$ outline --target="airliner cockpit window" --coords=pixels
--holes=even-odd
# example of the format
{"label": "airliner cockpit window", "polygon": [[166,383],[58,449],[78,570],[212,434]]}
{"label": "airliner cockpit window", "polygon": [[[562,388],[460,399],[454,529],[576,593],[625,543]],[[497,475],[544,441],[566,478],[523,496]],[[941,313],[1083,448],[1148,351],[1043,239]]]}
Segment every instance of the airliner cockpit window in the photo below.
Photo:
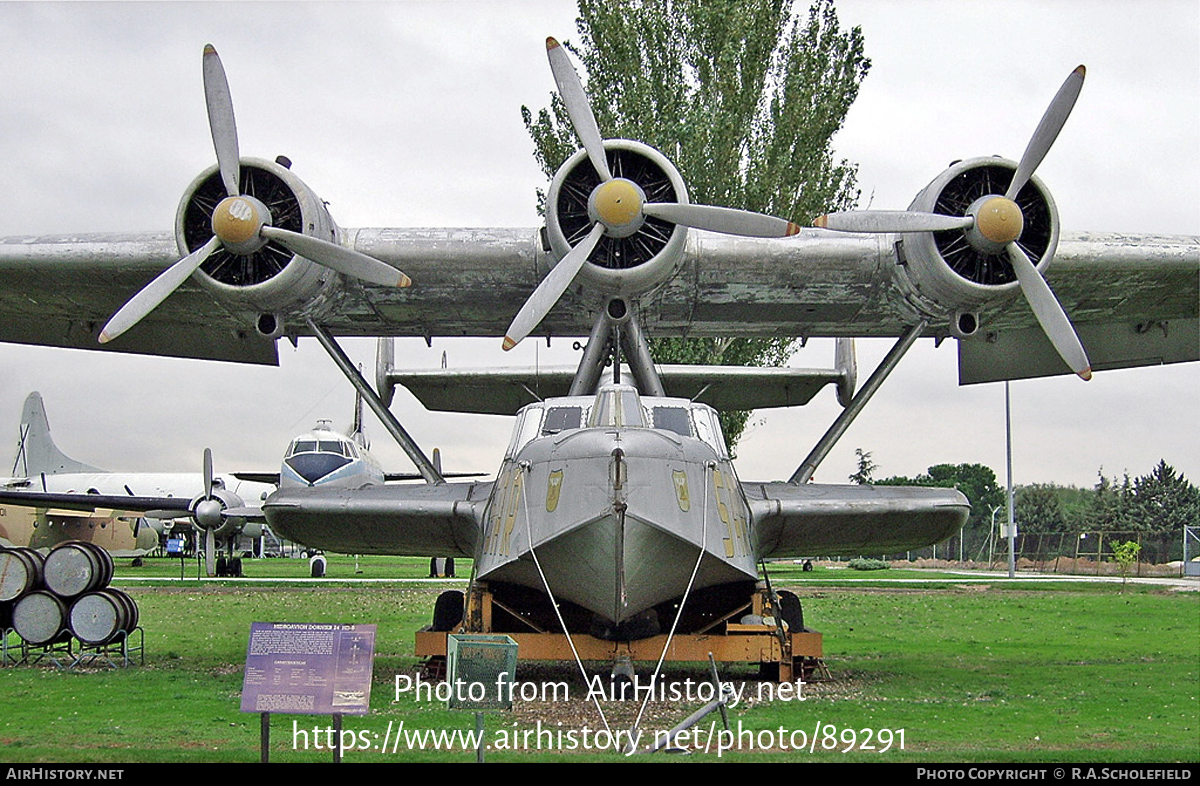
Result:
{"label": "airliner cockpit window", "polygon": [[336,440],[321,440],[317,448],[319,452],[336,454],[339,455],[344,455],[343,442]]}
{"label": "airliner cockpit window", "polygon": [[302,453],[316,452],[317,448],[317,442],[314,440],[307,440],[299,439],[294,442],[290,451],[288,456]]}

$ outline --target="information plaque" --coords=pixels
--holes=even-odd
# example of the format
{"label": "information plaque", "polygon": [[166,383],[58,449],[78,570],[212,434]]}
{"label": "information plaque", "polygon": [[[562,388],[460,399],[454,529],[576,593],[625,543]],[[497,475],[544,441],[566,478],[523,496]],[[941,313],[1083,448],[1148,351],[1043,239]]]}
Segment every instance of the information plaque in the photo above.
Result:
{"label": "information plaque", "polygon": [[242,712],[310,714],[367,714],[369,707],[376,625],[370,624],[252,623],[245,667],[241,706]]}

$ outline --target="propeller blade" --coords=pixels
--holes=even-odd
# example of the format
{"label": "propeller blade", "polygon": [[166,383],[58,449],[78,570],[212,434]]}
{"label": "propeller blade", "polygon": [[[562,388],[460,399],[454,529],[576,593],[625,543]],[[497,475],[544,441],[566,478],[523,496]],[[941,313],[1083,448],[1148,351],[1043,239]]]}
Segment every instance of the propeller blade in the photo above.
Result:
{"label": "propeller blade", "polygon": [[213,529],[207,529],[205,536],[205,562],[206,574],[210,577],[215,576],[215,535]]}
{"label": "propeller blade", "polygon": [[798,225],[787,220],[755,212],[715,206],[672,203],[645,203],[642,207],[643,214],[693,228],[741,236],[774,238],[797,234],[801,230]]}
{"label": "propeller blade", "polygon": [[211,448],[206,447],[203,456],[203,472],[204,494],[205,498],[211,498],[213,485],[213,472],[212,453]]}
{"label": "propeller blade", "polygon": [[821,216],[814,220],[813,226],[839,231],[869,233],[900,233],[940,231],[969,228],[975,220],[969,216],[952,216],[940,214],[908,211],[844,211]]}
{"label": "propeller blade", "polygon": [[267,225],[260,228],[261,237],[276,241],[294,253],[344,275],[383,286],[406,288],[411,285],[411,279],[400,271],[370,256],[318,238]]}
{"label": "propeller blade", "polygon": [[597,221],[587,237],[572,249],[546,276],[524,304],[509,327],[503,342],[503,350],[509,350],[526,337],[542,320],[569,286],[605,232],[605,226]]}
{"label": "propeller blade", "polygon": [[204,47],[203,60],[203,78],[209,123],[219,168],[228,196],[239,195],[240,161],[237,134],[231,95],[223,66],[214,47],[209,44]]}
{"label": "propeller blade", "polygon": [[1089,361],[1078,337],[1064,310],[1049,286],[1023,250],[1014,242],[1007,246],[1008,256],[1013,265],[1021,288],[1035,316],[1058,353],[1072,370],[1084,380],[1089,380],[1092,375]]}
{"label": "propeller blade", "polygon": [[1086,70],[1081,64],[1067,78],[1050,104],[1027,146],[1006,195],[1009,200],[1014,199],[1031,177],[1049,150],[1064,125],[1074,106],[1083,86]]}
{"label": "propeller blade", "polygon": [[602,136],[578,75],[570,61],[566,52],[555,38],[547,38],[547,52],[551,68],[559,93],[563,100],[575,131],[596,170],[599,174],[602,182],[607,182],[613,178],[608,166]]}
{"label": "propeller blade", "polygon": [[121,307],[110,319],[100,333],[99,342],[106,343],[116,338],[134,326],[160,304],[186,280],[221,244],[219,239],[214,236],[203,246],[172,265],[148,284]]}

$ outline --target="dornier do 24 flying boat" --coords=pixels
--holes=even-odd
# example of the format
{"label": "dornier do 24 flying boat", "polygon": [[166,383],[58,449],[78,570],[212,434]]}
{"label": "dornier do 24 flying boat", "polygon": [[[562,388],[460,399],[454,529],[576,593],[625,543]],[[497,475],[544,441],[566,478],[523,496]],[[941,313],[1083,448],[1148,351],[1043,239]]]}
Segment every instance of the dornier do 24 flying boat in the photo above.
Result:
{"label": "dornier do 24 flying boat", "polygon": [[[178,210],[174,235],[14,238],[0,240],[0,269],[21,274],[0,296],[0,340],[259,363],[277,363],[275,340],[314,335],[416,463],[424,484],[283,487],[266,500],[261,511],[274,530],[310,546],[348,552],[473,557],[477,574],[518,627],[588,630],[605,639],[634,640],[669,628],[697,632],[743,607],[755,584],[758,561],[776,557],[894,552],[938,542],[962,527],[969,503],[954,489],[823,485],[809,482],[817,464],[918,337],[957,338],[964,383],[1189,361],[1198,357],[1197,238],[1061,233],[1055,203],[1035,172],[1070,113],[1085,73],[1074,71],[1053,100],[1019,161],[985,157],[958,162],[930,183],[905,212],[854,211],[822,217],[811,230],[772,216],[690,203],[683,177],[663,154],[637,141],[604,138],[564,48],[549,40],[550,67],[583,148],[558,170],[548,190],[545,232],[534,229],[341,229],[285,161],[241,158],[228,86],[215,49],[204,52],[204,85],[217,161],[188,187]],[[338,336],[503,336],[506,350],[528,336],[585,336],[589,337],[578,368],[560,372],[516,370],[397,372],[383,350],[376,393],[335,343]],[[832,383],[845,410],[787,482],[743,482],[735,474],[714,412],[801,404]],[[404,384],[431,409],[518,415],[496,480],[449,483],[386,409],[393,385]],[[828,337],[842,338],[833,369],[763,369],[657,366],[646,335]],[[860,388],[849,338],[896,337],[894,348]]]}

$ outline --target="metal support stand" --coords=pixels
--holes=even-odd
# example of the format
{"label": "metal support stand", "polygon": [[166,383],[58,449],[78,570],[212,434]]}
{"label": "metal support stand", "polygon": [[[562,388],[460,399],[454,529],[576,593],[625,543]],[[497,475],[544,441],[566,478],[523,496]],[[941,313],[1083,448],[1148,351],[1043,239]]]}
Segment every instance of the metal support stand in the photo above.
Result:
{"label": "metal support stand", "polygon": [[[0,629],[0,665],[5,667],[21,663],[27,655],[27,645],[24,640],[17,637],[17,645],[10,644],[10,634],[16,636],[15,629],[10,627]],[[18,657],[12,654],[13,650],[19,651],[22,655]]]}
{"label": "metal support stand", "polygon": [[898,364],[902,358],[924,331],[929,323],[923,319],[900,337],[866,382],[827,430],[789,480],[792,484],[804,484],[810,480],[816,468],[844,433],[877,390]]}
{"label": "metal support stand", "polygon": [[342,350],[332,335],[321,326],[310,320],[305,320],[310,329],[334,362],[378,417],[385,427],[413,462],[421,475],[427,483],[442,484],[445,480],[362,376]]}
{"label": "metal support stand", "polygon": [[[122,631],[110,642],[99,645],[88,645],[81,642],[79,652],[71,663],[65,666],[65,670],[72,671],[77,668],[88,667],[98,662],[111,668],[128,668],[132,663],[132,655],[138,656],[139,664],[144,666],[144,630],[140,625],[129,631]],[[136,635],[136,646],[130,646],[130,637]]]}

